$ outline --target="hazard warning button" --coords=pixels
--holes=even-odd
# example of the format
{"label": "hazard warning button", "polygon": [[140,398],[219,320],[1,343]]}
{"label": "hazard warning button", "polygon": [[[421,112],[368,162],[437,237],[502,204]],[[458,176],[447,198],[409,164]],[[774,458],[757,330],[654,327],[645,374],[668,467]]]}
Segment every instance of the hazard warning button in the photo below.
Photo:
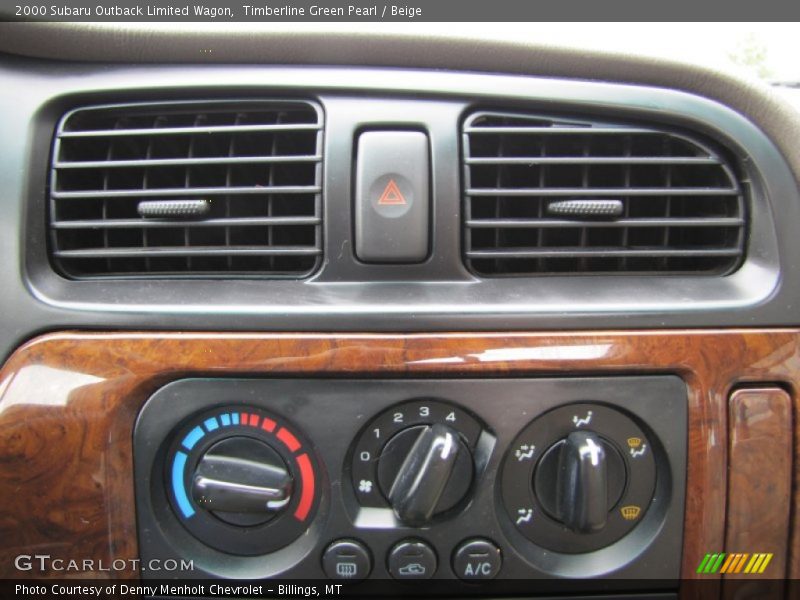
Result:
{"label": "hazard warning button", "polygon": [[417,196],[414,192],[413,186],[407,178],[395,172],[391,172],[374,180],[368,192],[369,199],[373,209],[380,217],[395,219],[405,216],[412,210]]}
{"label": "hazard warning button", "polygon": [[378,201],[378,205],[383,206],[407,206],[408,203],[398,186],[394,178],[391,178],[384,189]]}
{"label": "hazard warning button", "polygon": [[360,134],[358,142],[355,193],[355,247],[358,258],[366,262],[406,263],[421,262],[427,257],[429,245],[429,166],[428,137],[421,132],[403,131],[373,131]]}

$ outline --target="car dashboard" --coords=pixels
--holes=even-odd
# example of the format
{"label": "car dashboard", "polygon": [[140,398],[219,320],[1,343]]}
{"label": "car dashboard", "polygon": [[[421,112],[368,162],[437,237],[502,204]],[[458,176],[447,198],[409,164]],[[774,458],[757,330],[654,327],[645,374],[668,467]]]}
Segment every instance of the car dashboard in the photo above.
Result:
{"label": "car dashboard", "polygon": [[800,571],[796,484],[800,257],[799,114],[766,87],[693,65],[482,37],[272,30],[268,31],[6,24],[0,26],[0,229],[1,262],[0,481],[0,573],[4,579],[112,579],[143,586],[171,581],[162,596],[199,595],[181,585],[226,585],[225,579],[343,586],[352,593],[527,597],[706,598],[744,592],[780,597]]}

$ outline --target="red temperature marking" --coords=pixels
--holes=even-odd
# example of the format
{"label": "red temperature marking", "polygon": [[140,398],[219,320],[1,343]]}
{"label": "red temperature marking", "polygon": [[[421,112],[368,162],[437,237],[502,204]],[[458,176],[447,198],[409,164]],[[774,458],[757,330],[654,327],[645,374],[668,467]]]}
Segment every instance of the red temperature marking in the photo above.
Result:
{"label": "red temperature marking", "polygon": [[248,422],[249,417],[248,413],[241,413],[240,416],[240,425],[245,426],[249,423]]}
{"label": "red temperature marking", "polygon": [[266,417],[265,416],[262,425],[262,429],[266,430],[266,431],[270,432],[274,431],[274,430],[276,426],[276,422]]}
{"label": "red temperature marking", "polygon": [[257,427],[259,423],[260,418],[259,415],[255,414],[251,414],[250,417],[249,421],[249,425],[252,426]]}
{"label": "red temperature marking", "polygon": [[[310,511],[313,501],[315,488],[314,474],[312,465],[309,458],[305,453],[296,458],[300,472],[302,483],[302,488],[301,497],[294,515],[300,521],[304,521],[307,517]],[[280,431],[287,431],[284,428]]]}
{"label": "red temperature marking", "polygon": [[301,444],[293,434],[285,428],[281,428],[276,435],[289,449],[292,452],[294,452],[300,448]]}

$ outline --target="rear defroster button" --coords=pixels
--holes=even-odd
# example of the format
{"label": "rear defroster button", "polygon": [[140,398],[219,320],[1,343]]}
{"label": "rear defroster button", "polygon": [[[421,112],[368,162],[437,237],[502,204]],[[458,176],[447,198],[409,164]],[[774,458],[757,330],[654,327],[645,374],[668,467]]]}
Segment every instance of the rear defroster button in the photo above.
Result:
{"label": "rear defroster button", "polygon": [[361,543],[355,540],[338,540],[330,544],[323,554],[322,565],[326,576],[332,579],[355,580],[361,580],[368,576],[372,566],[371,556],[368,549]]}
{"label": "rear defroster button", "polygon": [[495,578],[502,567],[502,554],[500,548],[491,541],[482,539],[473,539],[462,542],[453,553],[452,564],[453,570],[458,577],[465,580],[486,580]]}

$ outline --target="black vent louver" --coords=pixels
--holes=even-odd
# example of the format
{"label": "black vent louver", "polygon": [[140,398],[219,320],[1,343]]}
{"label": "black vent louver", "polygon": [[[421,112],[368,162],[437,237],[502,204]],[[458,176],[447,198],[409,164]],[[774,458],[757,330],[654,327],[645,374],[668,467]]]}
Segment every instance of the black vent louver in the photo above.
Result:
{"label": "black vent louver", "polygon": [[729,163],[709,145],[683,134],[647,128],[604,123],[573,122],[505,113],[479,112],[468,117],[463,129],[465,205],[464,212],[465,259],[469,267],[480,276],[503,276],[568,273],[616,273],[661,274],[675,273],[726,274],[735,269],[743,258],[746,229],[746,213],[742,187]]}
{"label": "black vent louver", "polygon": [[167,276],[229,276],[304,277],[314,271],[321,259],[321,173],[323,122],[320,108],[306,101],[186,102],[105,106],[73,110],[61,120],[56,134],[50,182],[51,255],[58,269],[72,277]]}

